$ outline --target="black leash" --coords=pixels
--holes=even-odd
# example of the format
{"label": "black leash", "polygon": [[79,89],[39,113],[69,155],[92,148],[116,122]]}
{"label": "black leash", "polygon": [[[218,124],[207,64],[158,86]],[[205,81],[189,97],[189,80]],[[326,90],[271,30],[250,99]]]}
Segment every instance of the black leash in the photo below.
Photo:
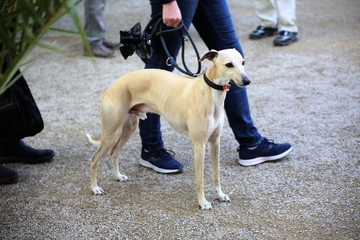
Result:
{"label": "black leash", "polygon": [[[161,22],[158,27],[159,31],[155,34],[155,37],[159,37],[164,51],[168,58],[167,59],[167,63],[168,67],[173,65],[176,69],[185,74],[195,77],[199,75],[201,71],[201,62],[199,61],[200,57],[200,56],[195,44],[187,30],[182,21],[181,22],[179,26],[173,29],[163,30],[162,18],[160,18]],[[182,51],[181,55],[182,59],[182,64],[184,68],[184,69],[180,67],[177,63],[174,58],[169,52],[165,42],[164,35],[175,32],[176,32],[178,31],[181,38],[182,47]],[[197,64],[198,64],[196,73],[193,73],[188,67],[185,60],[185,42],[189,40],[195,52],[197,59]]]}
{"label": "black leash", "polygon": [[[152,50],[151,43],[155,37],[159,37],[162,46],[165,53],[167,57],[166,64],[169,66],[173,66],[182,73],[194,77],[200,75],[201,71],[201,67],[200,56],[195,44],[182,21],[178,27],[171,29],[163,29],[164,26],[163,23],[162,15],[160,14],[152,18],[149,22],[145,28],[143,32],[141,32],[141,26],[139,22],[132,28],[128,31],[120,31],[120,51],[125,59],[129,56],[136,52],[139,57],[146,63],[148,62],[152,55]],[[173,32],[178,32],[181,38],[182,50],[182,61],[183,69],[178,65],[174,57],[170,54],[165,41],[165,34],[175,33]],[[197,59],[197,70],[195,73],[190,70],[187,65],[185,59],[185,42],[189,40],[195,52]]]}

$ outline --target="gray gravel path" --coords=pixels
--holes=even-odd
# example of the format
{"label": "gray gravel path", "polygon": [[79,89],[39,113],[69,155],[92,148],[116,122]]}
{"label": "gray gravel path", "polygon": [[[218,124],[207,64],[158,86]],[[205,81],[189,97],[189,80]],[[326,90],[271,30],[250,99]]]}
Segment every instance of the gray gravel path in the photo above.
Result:
{"label": "gray gravel path", "polygon": [[[140,144],[138,133],[128,144],[122,158],[121,167],[129,178],[129,182],[117,182],[111,179],[111,163],[108,158],[101,162],[99,178],[100,183],[109,193],[104,196],[93,196],[89,188],[89,160],[96,149],[86,140],[85,131],[97,137],[100,132],[99,103],[102,92],[116,79],[126,72],[144,67],[139,59],[132,57],[126,61],[118,54],[114,59],[96,59],[96,66],[82,54],[82,44],[76,36],[48,34],[44,38],[47,42],[64,50],[62,56],[37,47],[30,57],[39,59],[25,74],[46,122],[46,129],[34,138],[27,139],[28,143],[39,148],[52,148],[58,153],[52,163],[39,165],[7,164],[20,173],[20,181],[17,185],[0,186],[0,239],[359,239],[359,210],[360,64],[360,2],[356,0],[339,1],[335,0],[299,0],[297,9],[300,29],[300,41],[288,47],[278,48],[273,47],[271,38],[255,42],[247,39],[247,35],[259,24],[251,2],[230,0],[230,4],[246,56],[247,72],[253,81],[248,90],[253,119],[263,135],[280,142],[289,140],[294,146],[293,152],[282,161],[244,168],[237,163],[237,145],[229,128],[225,126],[222,136],[222,180],[224,192],[230,193],[232,203],[219,203],[211,186],[208,160],[206,164],[206,194],[215,209],[208,211],[199,211],[195,198],[192,152],[189,140],[175,132],[164,121],[163,130],[167,148],[175,150],[178,158],[185,166],[185,173],[177,175],[161,175],[139,166]],[[105,16],[109,37],[117,41],[119,29],[127,29],[140,20],[144,26],[149,17],[148,1],[108,0]],[[202,54],[206,49],[192,29],[192,33]],[[63,19],[58,26],[70,26],[70,20]]]}

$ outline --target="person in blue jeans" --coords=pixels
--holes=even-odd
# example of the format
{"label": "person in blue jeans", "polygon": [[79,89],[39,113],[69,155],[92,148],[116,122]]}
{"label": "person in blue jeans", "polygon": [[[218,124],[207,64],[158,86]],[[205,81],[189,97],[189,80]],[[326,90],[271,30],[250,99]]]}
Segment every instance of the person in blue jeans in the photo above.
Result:
{"label": "person in blue jeans", "polygon": [[[163,23],[168,27],[178,27],[182,20],[188,30],[191,22],[208,48],[218,50],[234,48],[243,55],[243,52],[232,19],[227,0],[150,0],[152,17],[162,13],[163,17]],[[228,93],[227,93],[224,106],[230,126],[239,145],[238,149],[239,155],[239,164],[243,166],[250,166],[259,164],[268,161],[272,161],[280,159],[287,155],[293,149],[289,143],[278,144],[262,136],[254,125],[250,112],[246,88],[233,85]],[[139,122],[140,135],[142,142],[141,158],[140,164],[161,173],[177,173],[183,171],[183,165],[174,158],[174,153],[165,149],[161,131],[160,116],[156,114],[148,113],[146,119]],[[159,39],[152,40],[153,54],[150,60],[144,67],[173,71],[174,67],[166,64],[167,57],[163,50]],[[169,51],[172,56],[176,57],[181,47],[181,40],[178,33],[165,35],[165,40]]]}

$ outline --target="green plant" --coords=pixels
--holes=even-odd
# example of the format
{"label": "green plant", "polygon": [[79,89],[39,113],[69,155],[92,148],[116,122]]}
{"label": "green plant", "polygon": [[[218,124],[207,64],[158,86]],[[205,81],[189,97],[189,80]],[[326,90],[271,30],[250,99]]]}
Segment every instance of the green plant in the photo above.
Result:
{"label": "green plant", "polygon": [[65,30],[51,28],[52,24],[66,14],[70,15],[76,28],[78,33],[82,39],[87,49],[90,49],[78,14],[76,8],[80,0],[1,0],[0,3],[0,87],[0,95],[20,77],[15,75],[16,71],[23,64],[26,57],[36,45],[56,51],[60,50],[41,42],[41,38],[48,30],[57,31],[67,31]]}

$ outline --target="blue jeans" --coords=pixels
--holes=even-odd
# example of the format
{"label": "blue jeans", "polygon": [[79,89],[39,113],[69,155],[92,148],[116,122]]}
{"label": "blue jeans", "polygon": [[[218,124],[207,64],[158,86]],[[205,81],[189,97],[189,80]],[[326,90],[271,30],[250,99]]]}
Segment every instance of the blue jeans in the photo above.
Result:
{"label": "blue jeans", "polygon": [[[236,33],[227,2],[226,0],[179,0],[177,1],[181,11],[184,25],[189,28],[191,22],[208,48],[218,50],[230,48],[235,48],[243,55],[242,49]],[[246,88],[242,88],[232,85],[231,89],[227,94],[225,101],[225,109],[230,126],[234,134],[236,140],[243,146],[254,146],[262,140],[262,136],[260,135],[251,118]],[[164,146],[161,134],[160,116],[156,114],[147,113],[148,119],[139,121],[140,134],[143,146],[149,148],[159,148]],[[148,64],[144,68],[166,69],[165,70],[171,71],[175,68],[166,64],[167,57],[161,46],[160,41],[153,40],[153,55]],[[175,34],[166,34],[166,41],[169,51],[175,59],[181,47],[181,42],[179,36]],[[162,12],[162,5],[160,0],[150,0],[152,11],[152,17]]]}

